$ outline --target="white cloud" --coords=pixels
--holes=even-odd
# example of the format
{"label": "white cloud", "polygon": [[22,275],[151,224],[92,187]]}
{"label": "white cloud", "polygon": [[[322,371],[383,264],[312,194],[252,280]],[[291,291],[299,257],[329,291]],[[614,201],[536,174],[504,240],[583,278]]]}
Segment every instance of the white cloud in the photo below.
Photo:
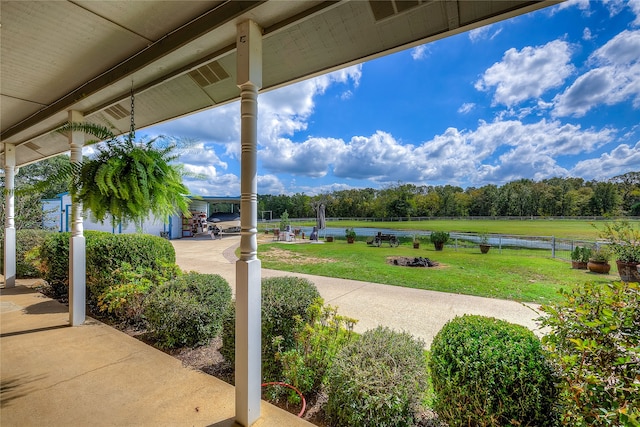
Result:
{"label": "white cloud", "polygon": [[640,52],[640,30],[631,31],[624,30],[609,41],[603,46],[596,50],[592,53],[590,59],[597,61],[601,63],[619,65],[625,65],[638,62],[639,58],[638,52]]}
{"label": "white cloud", "polygon": [[588,62],[598,65],[577,78],[575,82],[562,93],[553,98],[556,105],[554,112],[556,116],[569,116],[582,117],[591,109],[601,104],[612,105],[631,99],[635,108],[640,108],[640,64],[637,52],[640,52],[640,30],[630,31],[626,30],[617,35],[603,46],[592,53]]}
{"label": "white cloud", "polygon": [[205,196],[238,196],[240,193],[240,182],[239,177],[233,174],[226,174],[218,175],[214,168],[198,167],[192,167],[185,164],[185,169],[197,173],[203,174],[207,179],[202,179],[184,178],[184,183],[194,195]]}
{"label": "white cloud", "polygon": [[539,97],[548,90],[562,85],[567,77],[575,70],[570,62],[571,50],[567,41],[555,40],[543,46],[533,47],[526,47],[519,51],[513,48],[506,51],[501,62],[496,63],[486,70],[483,76],[475,84],[476,90],[487,91],[495,87],[493,105],[501,104],[510,107],[529,99]]}
{"label": "white cloud", "polygon": [[640,169],[640,141],[633,148],[626,144],[622,144],[616,147],[610,153],[603,153],[600,157],[581,161],[577,163],[571,171],[572,175],[582,177],[586,179],[592,179],[601,180],[632,171]]}
{"label": "white cloud", "polygon": [[464,103],[457,111],[462,114],[466,114],[468,113],[475,108],[476,104],[474,103]]}
{"label": "white cloud", "polygon": [[624,8],[626,4],[626,0],[603,0],[603,2],[609,11],[609,16],[612,17],[620,13]]}
{"label": "white cloud", "polygon": [[258,194],[286,194],[285,187],[276,175],[268,174],[266,175],[258,176],[257,179]]}
{"label": "white cloud", "polygon": [[392,177],[396,180],[413,181],[415,176],[417,163],[421,163],[413,153],[414,149],[413,145],[404,145],[395,140],[389,133],[378,131],[370,137],[354,136],[335,159],[333,175],[343,178],[381,180],[385,181]]}
{"label": "white cloud", "polygon": [[629,0],[628,5],[632,11],[636,16],[635,20],[632,23],[633,26],[640,26],[640,0]]}
{"label": "white cloud", "polygon": [[239,104],[236,102],[180,118],[175,120],[151,127],[137,133],[151,132],[155,135],[177,136],[187,138],[192,138],[197,140],[219,144],[228,144],[237,142],[239,139],[239,126],[240,122],[239,109]]}
{"label": "white cloud", "polygon": [[191,165],[195,167],[218,167],[225,170],[228,168],[228,164],[220,159],[211,145],[206,146],[203,142],[197,142],[191,147],[183,152],[180,156],[180,162]]}
{"label": "white cloud", "polygon": [[381,183],[398,181],[418,183],[431,182],[470,182],[474,183],[501,182],[527,177],[542,179],[560,175],[567,175],[568,171],[556,162],[559,157],[592,152],[613,139],[615,133],[609,129],[596,130],[592,129],[583,130],[580,126],[545,120],[530,124],[525,124],[517,120],[488,122],[481,121],[475,131],[461,131],[455,128],[451,128],[418,146],[403,145],[388,133],[379,131],[369,137],[357,136],[345,144],[342,152],[335,160],[334,173],[337,177],[352,179],[367,179]]}
{"label": "white cloud", "polygon": [[425,59],[430,54],[430,50],[428,46],[426,45],[421,45],[411,49],[411,55],[414,60],[418,60]]}
{"label": "white cloud", "polygon": [[583,37],[582,35],[583,40],[589,41],[587,40],[592,40],[594,37],[591,32],[591,30],[587,27],[585,27],[583,31]]}
{"label": "white cloud", "polygon": [[295,143],[287,139],[280,139],[272,142],[258,153],[263,167],[275,173],[287,173],[315,177],[321,177],[327,174],[329,164],[334,162],[335,158],[339,156],[344,147],[344,143],[342,140],[330,138],[311,138],[301,143]]}
{"label": "white cloud", "polygon": [[590,13],[590,0],[569,0],[565,2],[562,2],[556,6],[551,9],[551,13],[554,14],[562,10],[574,7],[576,7],[584,13],[582,14],[589,15]]}
{"label": "white cloud", "polygon": [[350,185],[343,183],[331,183],[331,184],[308,186],[298,186],[295,192],[300,192],[310,196],[313,196],[322,194],[326,194],[334,192],[356,188]]}
{"label": "white cloud", "polygon": [[468,35],[471,42],[474,43],[484,40],[492,40],[498,35],[502,32],[502,27],[498,24],[492,24],[477,28],[469,31]]}

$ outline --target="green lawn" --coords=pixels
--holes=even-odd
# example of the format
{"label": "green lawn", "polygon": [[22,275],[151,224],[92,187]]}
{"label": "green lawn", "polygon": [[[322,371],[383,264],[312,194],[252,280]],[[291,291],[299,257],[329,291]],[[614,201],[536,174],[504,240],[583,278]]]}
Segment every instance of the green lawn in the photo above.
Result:
{"label": "green lawn", "polygon": [[[481,255],[478,248],[455,249],[447,247],[441,252],[436,252],[431,244],[422,244],[420,249],[414,249],[408,244],[403,244],[396,248],[367,246],[365,242],[359,241],[354,244],[348,244],[342,239],[332,243],[318,244],[297,244],[267,243],[259,245],[259,255],[264,268],[332,277],[352,279],[392,285],[521,301],[544,303],[558,299],[558,290],[562,287],[572,287],[589,281],[605,283],[619,279],[613,262],[611,275],[598,275],[581,270],[572,270],[570,263],[551,258],[549,251],[504,249],[500,252],[495,247],[487,254]],[[415,268],[392,266],[385,261],[391,256],[425,257],[442,264],[436,268]]]}
{"label": "green lawn", "polygon": [[[555,236],[561,238],[593,240],[598,237],[598,230],[591,224],[595,224],[598,228],[602,228],[603,221],[577,220],[526,219],[494,220],[479,220],[456,219],[452,220],[441,220],[390,222],[352,221],[331,221],[327,223],[327,227],[337,228],[356,227],[384,228],[397,230],[446,231],[517,235],[542,236]],[[298,225],[313,226],[316,222],[295,223]],[[261,224],[262,228],[272,228],[278,224],[271,223],[268,227]],[[640,224],[640,220],[630,221],[635,224]]]}

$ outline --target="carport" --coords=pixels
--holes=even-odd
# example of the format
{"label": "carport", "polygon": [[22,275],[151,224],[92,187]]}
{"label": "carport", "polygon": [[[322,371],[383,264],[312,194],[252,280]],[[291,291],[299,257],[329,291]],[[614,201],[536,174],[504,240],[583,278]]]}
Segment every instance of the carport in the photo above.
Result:
{"label": "carport", "polygon": [[[247,427],[260,418],[260,262],[257,256],[257,182],[256,165],[258,92],[275,89],[291,83],[552,5],[555,1],[380,0],[372,1],[128,1],[1,1],[1,17],[1,160],[4,170],[7,195],[6,201],[4,271],[5,287],[15,286],[14,177],[18,167],[69,151],[73,162],[81,161],[84,135],[76,132],[67,137],[51,132],[66,121],[112,124],[123,131],[129,128],[130,96],[132,89],[136,96],[135,118],[138,129],[240,99],[241,147],[241,257],[236,266],[237,290],[236,422]],[[85,244],[80,206],[73,206],[70,266],[70,326],[81,325],[85,320]]]}

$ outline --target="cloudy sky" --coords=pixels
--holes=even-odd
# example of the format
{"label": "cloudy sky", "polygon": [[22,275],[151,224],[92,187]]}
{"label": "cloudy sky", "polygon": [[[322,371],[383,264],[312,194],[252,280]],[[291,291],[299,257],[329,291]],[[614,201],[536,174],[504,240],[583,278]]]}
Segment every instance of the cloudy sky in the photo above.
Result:
{"label": "cloudy sky", "polygon": [[[568,2],[286,87],[259,95],[259,194],[318,194],[347,188],[382,187],[398,182],[431,185],[481,186],[488,184],[500,185],[523,177],[538,180],[559,176],[602,180],[631,171],[640,171],[640,1],[568,1]],[[239,196],[239,103],[234,103],[140,131],[149,135],[160,134],[198,139],[197,149],[180,157],[188,170],[207,176],[208,180],[186,180],[191,191],[196,195]]]}

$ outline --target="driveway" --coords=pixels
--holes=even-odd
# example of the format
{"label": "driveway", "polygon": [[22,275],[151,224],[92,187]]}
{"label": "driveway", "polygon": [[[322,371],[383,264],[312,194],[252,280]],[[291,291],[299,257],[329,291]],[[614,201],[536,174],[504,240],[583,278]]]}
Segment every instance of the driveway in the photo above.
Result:
{"label": "driveway", "polygon": [[[262,277],[287,276],[305,277],[314,283],[327,304],[338,307],[339,314],[359,319],[354,331],[361,333],[381,325],[400,331],[405,331],[423,340],[428,348],[435,335],[447,321],[463,314],[473,314],[494,317],[525,326],[540,335],[540,331],[535,320],[539,316],[538,305],[496,299],[415,289],[352,280],[285,272],[276,270],[262,269]],[[235,293],[235,251],[240,241],[240,236],[226,236],[215,241],[209,238],[186,238],[172,241],[176,254],[176,262],[183,270],[219,274],[227,280]]]}

